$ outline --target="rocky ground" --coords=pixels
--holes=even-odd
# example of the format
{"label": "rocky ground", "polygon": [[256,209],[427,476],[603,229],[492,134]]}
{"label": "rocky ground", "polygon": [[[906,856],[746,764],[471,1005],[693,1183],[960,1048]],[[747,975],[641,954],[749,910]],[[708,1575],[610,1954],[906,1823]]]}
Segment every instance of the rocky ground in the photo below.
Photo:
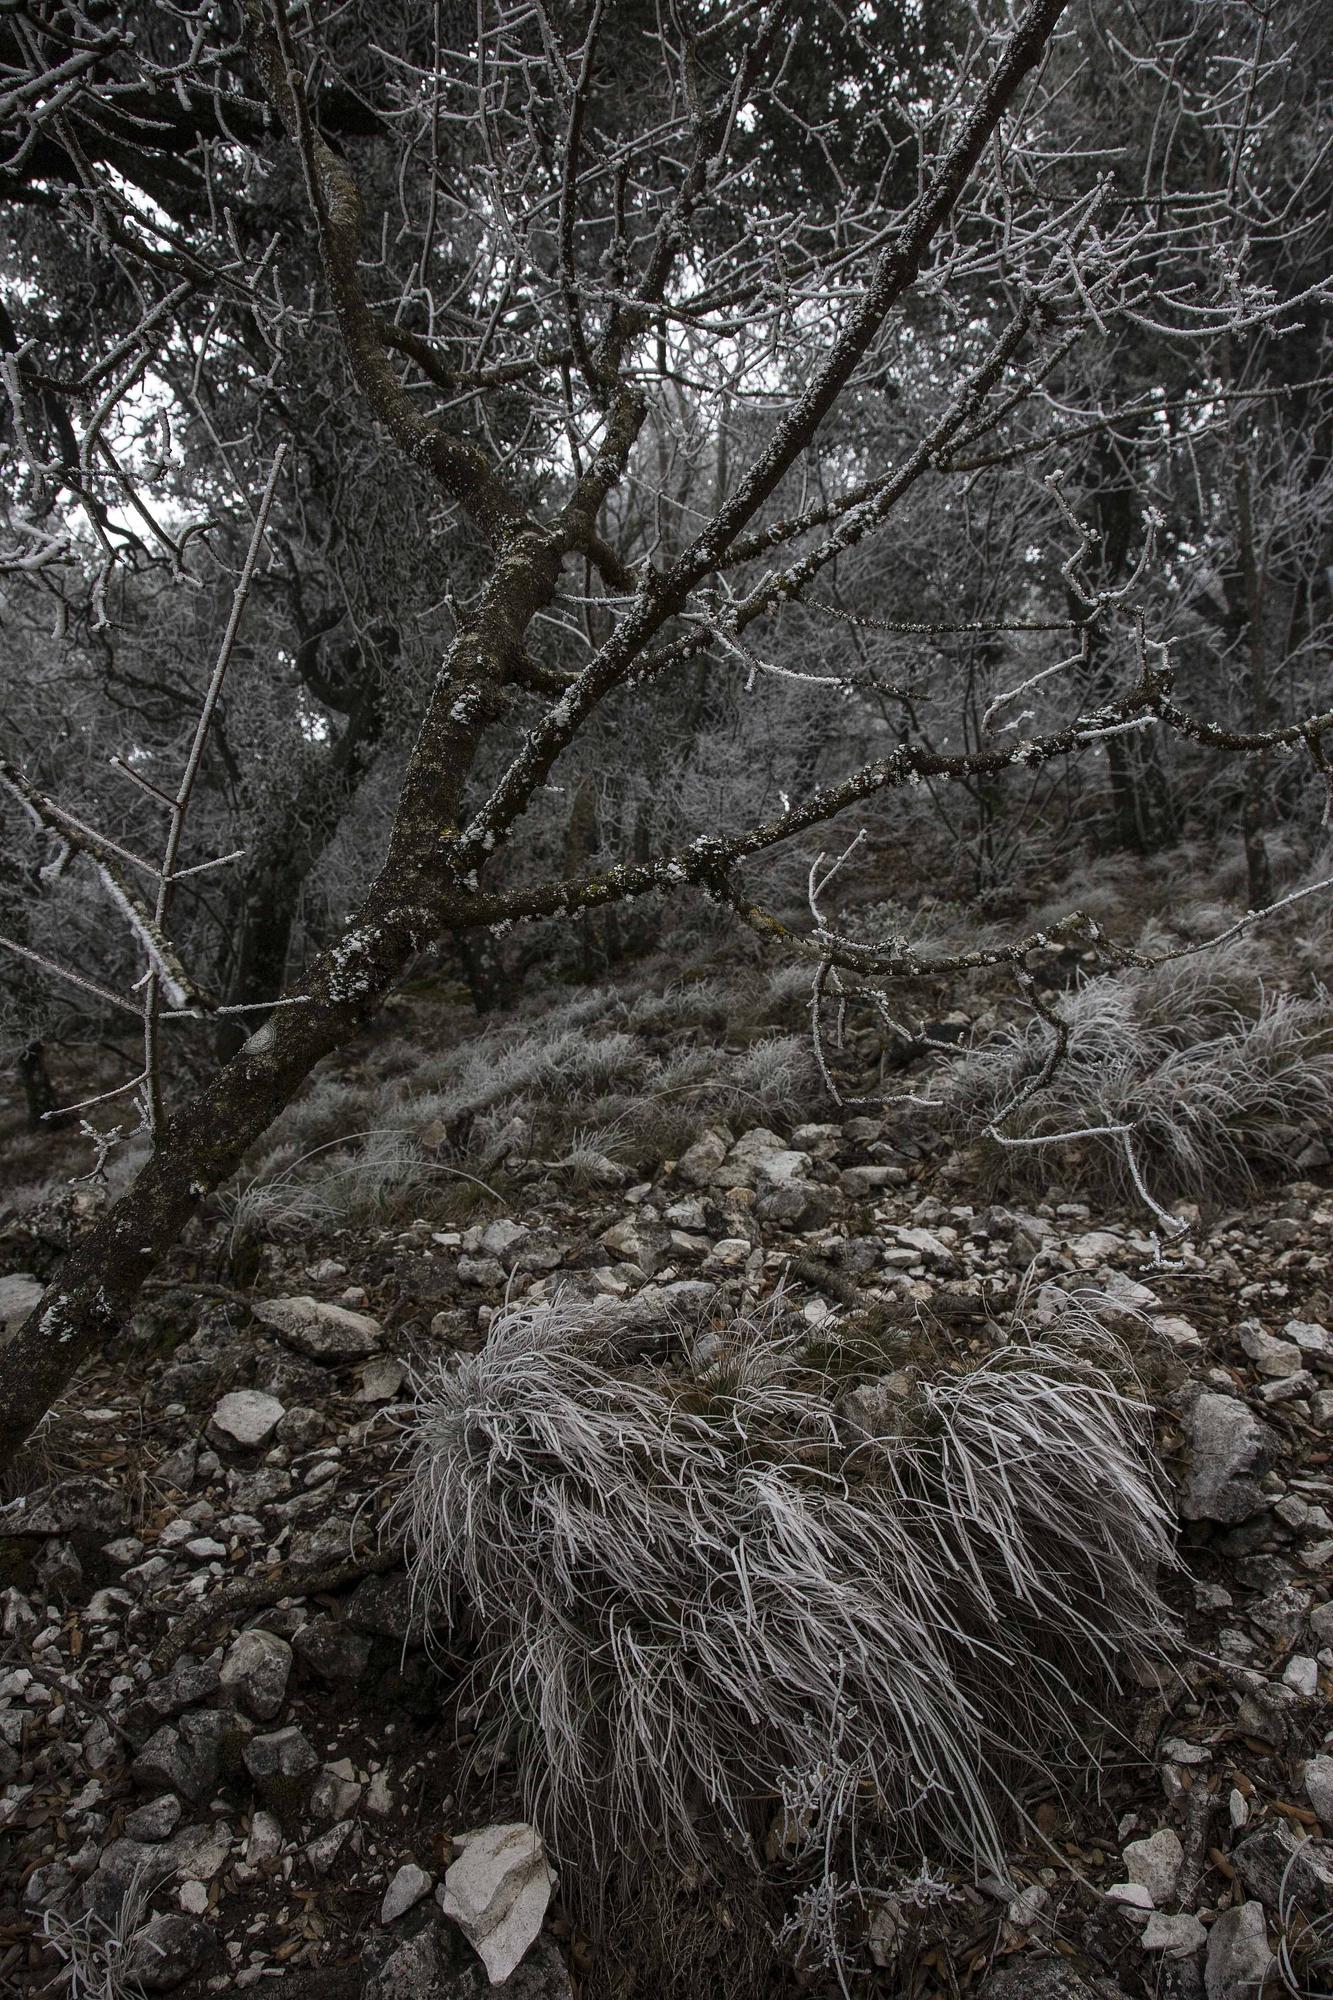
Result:
{"label": "rocky ground", "polygon": [[[614,1312],[713,1311],[785,1288],[810,1325],[879,1297],[927,1328],[945,1367],[1027,1283],[1040,1319],[1044,1286],[1091,1287],[1138,1357],[1158,1410],[1161,1450],[1179,1483],[1183,1568],[1170,1587],[1188,1640],[1173,1671],[1132,1676],[1095,1745],[1100,1775],[1039,1786],[1026,1801],[1036,1830],[1014,1853],[1010,1884],[959,1880],[876,1942],[861,1990],[994,2000],[1251,1999],[1260,1992],[1333,1993],[1333,1293],[1328,1236],[1333,1188],[1299,1179],[1229,1213],[1203,1215],[1185,1244],[1164,1250],[1139,1218],[1079,1204],[987,1205],[953,1160],[875,1115],[791,1125],[732,1117],[637,1185],[614,1160],[590,1158],[578,1191],[518,1173],[512,1214],[264,1246],[249,1283],[221,1282],[207,1245],[181,1252],[144,1311],[127,1355],[87,1373],[38,1441],[0,1524],[0,1823],[6,1847],[0,1902],[0,1989],[38,1995],[273,1992],[282,2000],[476,1995],[489,1990],[549,2000],[582,1992],[593,1960],[518,1806],[520,1775],[504,1764],[463,1776],[471,1724],[449,1635],[424,1645],[389,1520],[410,1368],[479,1342],[503,1297],[569,1288]],[[8,1253],[0,1311],[14,1319],[33,1290]]]}

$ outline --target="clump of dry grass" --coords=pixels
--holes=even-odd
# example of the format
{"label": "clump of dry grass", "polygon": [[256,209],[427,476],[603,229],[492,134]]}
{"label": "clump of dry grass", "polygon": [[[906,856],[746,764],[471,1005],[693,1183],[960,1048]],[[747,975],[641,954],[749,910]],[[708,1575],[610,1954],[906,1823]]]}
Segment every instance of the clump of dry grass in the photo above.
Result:
{"label": "clump of dry grass", "polygon": [[1004,1824],[1016,1776],[1071,1739],[1124,1654],[1160,1648],[1170,1628],[1154,1579],[1171,1557],[1170,1519],[1141,1407],[1089,1352],[1090,1320],[1073,1310],[1038,1344],[1019,1334],[967,1373],[926,1380],[880,1424],[855,1417],[768,1316],[734,1318],[705,1372],[679,1376],[618,1351],[588,1308],[559,1299],[504,1310],[481,1353],[434,1369],[419,1384],[404,1501],[416,1592],[433,1618],[465,1616],[480,1642],[478,1682],[498,1731],[515,1742],[532,1812],[594,1892],[613,1877],[742,1868],[756,1884],[773,1881],[770,1830],[785,1827],[778,1876],[816,1911],[831,1899],[808,1893],[866,1865],[945,1853],[977,1871],[1006,1872]]}
{"label": "clump of dry grass", "polygon": [[[1333,1005],[1324,993],[1303,997],[1275,990],[1266,981],[1266,961],[1253,941],[1240,937],[1208,952],[1088,979],[1053,1005],[1069,1036],[1065,1053],[1036,1088],[1029,1088],[1049,1064],[1053,1030],[1039,1019],[1008,1027],[945,1071],[939,1091],[945,1122],[963,1139],[994,1124],[1005,1151],[996,1166],[1013,1186],[1047,1184],[1052,1174],[1051,1147],[1059,1144],[1062,1176],[1127,1197],[1135,1192],[1132,1162],[1163,1194],[1227,1198],[1267,1173],[1284,1171],[1303,1142],[1333,1122]],[[1116,1133],[1127,1127],[1132,1154]]]}

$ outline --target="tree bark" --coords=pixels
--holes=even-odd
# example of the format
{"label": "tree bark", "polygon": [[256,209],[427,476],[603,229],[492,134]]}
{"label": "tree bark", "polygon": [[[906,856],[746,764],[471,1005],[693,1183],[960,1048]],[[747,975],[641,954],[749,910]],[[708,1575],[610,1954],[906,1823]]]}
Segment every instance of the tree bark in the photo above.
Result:
{"label": "tree bark", "polygon": [[24,1093],[28,1129],[50,1131],[68,1124],[69,1116],[63,1112],[46,1064],[44,1043],[39,1039],[34,1039],[26,1044],[19,1057],[18,1068]]}
{"label": "tree bark", "polygon": [[466,784],[483,730],[496,713],[515,647],[534,615],[553,596],[562,557],[555,537],[529,531],[501,553],[473,627],[454,641],[407,771],[386,860],[361,909],[338,942],[319,956],[302,979],[300,1003],[280,1005],[215,1077],[166,1119],[153,1153],[132,1185],[67,1257],[53,1283],[4,1348],[5,1398],[0,1414],[0,1467],[7,1466],[81,1363],[116,1335],[141,1288],[209,1195],[238,1168],[245,1154],[295,1095],[314,1066],[364,1027],[417,952],[449,930],[466,909],[448,864]]}

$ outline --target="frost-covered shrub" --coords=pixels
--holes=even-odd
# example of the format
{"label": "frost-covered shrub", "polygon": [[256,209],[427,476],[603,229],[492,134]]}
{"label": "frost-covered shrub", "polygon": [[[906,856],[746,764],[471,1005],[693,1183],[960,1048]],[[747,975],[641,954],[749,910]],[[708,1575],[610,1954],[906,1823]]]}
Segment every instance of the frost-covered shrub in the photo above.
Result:
{"label": "frost-covered shrub", "polygon": [[904,1398],[873,1392],[841,1401],[768,1317],[732,1319],[707,1365],[681,1377],[615,1347],[592,1309],[559,1299],[502,1311],[481,1353],[436,1368],[419,1383],[404,1501],[416,1593],[434,1619],[465,1618],[478,1642],[477,1691],[527,1784],[527,1804],[594,1895],[613,1873],[742,1865],[756,1881],[769,1872],[776,1824],[786,1884],[830,1880],[835,1870],[945,1850],[968,1868],[1004,1873],[1006,1801],[1017,1778],[1068,1741],[1128,1650],[1152,1651],[1170,1630],[1154,1579],[1172,1554],[1169,1520],[1141,1406],[1112,1380],[1076,1312],[1031,1344],[1022,1332],[963,1376],[940,1374]]}
{"label": "frost-covered shrub", "polygon": [[743,1104],[748,1100],[751,1108],[773,1113],[799,1114],[813,1104],[821,1084],[811,1038],[808,1034],[772,1036],[753,1042],[749,1047],[728,1061],[725,1080]]}
{"label": "frost-covered shrub", "polygon": [[[940,1087],[946,1119],[960,1137],[972,1137],[994,1119],[1004,1137],[1032,1139],[1129,1125],[1134,1159],[1147,1182],[1167,1194],[1226,1197],[1264,1174],[1289,1168],[1303,1141],[1333,1123],[1333,1006],[1324,994],[1301,998],[1269,987],[1257,947],[1244,938],[1169,963],[1092,978],[1055,1002],[1054,1011],[1069,1031],[1067,1052],[1040,1086],[1015,1104],[1027,1082],[1040,1075],[1052,1048],[1052,1030],[1039,1020],[1009,1027],[944,1073]],[[1130,1194],[1133,1179],[1123,1139],[1090,1136],[1058,1147],[1061,1176]],[[1053,1172],[1052,1148],[1044,1145],[1005,1149],[999,1166],[1014,1185],[1048,1184]]]}

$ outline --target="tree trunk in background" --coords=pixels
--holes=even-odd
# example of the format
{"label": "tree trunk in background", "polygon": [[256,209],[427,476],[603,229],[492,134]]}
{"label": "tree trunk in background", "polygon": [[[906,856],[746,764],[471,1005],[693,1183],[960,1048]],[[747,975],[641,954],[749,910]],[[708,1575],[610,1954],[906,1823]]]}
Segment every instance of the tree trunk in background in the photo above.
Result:
{"label": "tree trunk in background", "polygon": [[[1265,626],[1265,583],[1255,539],[1249,461],[1242,448],[1238,460],[1236,479],[1236,504],[1243,587],[1249,670],[1250,729],[1256,732],[1267,730],[1272,723]],[[1242,835],[1247,868],[1248,897],[1251,909],[1263,908],[1273,901],[1272,865],[1265,837],[1267,816],[1268,758],[1261,752],[1250,759],[1242,810]]]}
{"label": "tree trunk in background", "polygon": [[69,1114],[63,1111],[46,1065],[44,1044],[35,1038],[25,1046],[19,1055],[18,1070],[24,1094],[28,1129],[51,1131],[70,1124]]}

